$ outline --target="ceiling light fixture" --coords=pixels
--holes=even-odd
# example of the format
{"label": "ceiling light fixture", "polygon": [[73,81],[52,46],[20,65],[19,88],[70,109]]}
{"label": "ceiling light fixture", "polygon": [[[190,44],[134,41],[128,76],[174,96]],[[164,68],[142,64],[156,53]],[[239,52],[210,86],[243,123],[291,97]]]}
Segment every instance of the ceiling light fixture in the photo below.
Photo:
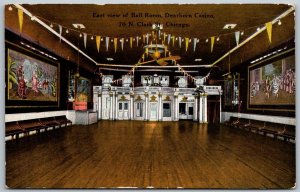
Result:
{"label": "ceiling light fixture", "polygon": [[10,11],[12,11],[13,10],[12,6],[9,6],[8,9]]}
{"label": "ceiling light fixture", "polygon": [[67,28],[66,33],[69,33],[68,29]]}
{"label": "ceiling light fixture", "polygon": [[82,37],[82,36],[81,32],[79,36]]}
{"label": "ceiling light fixture", "polygon": [[258,32],[260,29],[260,27],[258,27],[257,30]]}
{"label": "ceiling light fixture", "polygon": [[85,26],[82,24],[72,24],[74,28],[79,29],[85,29]]}
{"label": "ceiling light fixture", "polygon": [[51,22],[50,27],[53,28],[53,24]]}
{"label": "ceiling light fixture", "polygon": [[91,38],[92,41],[94,39],[92,35]]}
{"label": "ceiling light fixture", "polygon": [[241,35],[244,35],[244,31],[243,32],[242,30]]}
{"label": "ceiling light fixture", "polygon": [[233,29],[235,28],[237,24],[225,24],[223,28],[224,29],[230,29],[228,30]]}
{"label": "ceiling light fixture", "polygon": [[221,40],[219,39],[221,38],[217,37],[217,41]]}
{"label": "ceiling light fixture", "polygon": [[115,59],[111,58],[106,58],[107,61],[113,61]]}
{"label": "ceiling light fixture", "polygon": [[210,40],[206,39],[206,43],[208,43],[208,41]]}
{"label": "ceiling light fixture", "polygon": [[195,59],[196,62],[199,62],[203,60],[200,58]]}

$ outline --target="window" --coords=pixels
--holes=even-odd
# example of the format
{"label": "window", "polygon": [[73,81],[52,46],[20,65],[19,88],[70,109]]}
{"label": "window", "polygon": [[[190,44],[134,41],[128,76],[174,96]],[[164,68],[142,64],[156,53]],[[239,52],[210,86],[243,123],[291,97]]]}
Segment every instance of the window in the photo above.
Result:
{"label": "window", "polygon": [[128,110],[128,103],[124,103],[124,110]]}
{"label": "window", "polygon": [[122,110],[122,103],[119,103],[119,110]]}
{"label": "window", "polygon": [[163,117],[171,117],[171,108],[170,105],[171,107],[170,103],[163,103]]}
{"label": "window", "polygon": [[186,103],[179,103],[179,113],[182,114],[186,114]]}

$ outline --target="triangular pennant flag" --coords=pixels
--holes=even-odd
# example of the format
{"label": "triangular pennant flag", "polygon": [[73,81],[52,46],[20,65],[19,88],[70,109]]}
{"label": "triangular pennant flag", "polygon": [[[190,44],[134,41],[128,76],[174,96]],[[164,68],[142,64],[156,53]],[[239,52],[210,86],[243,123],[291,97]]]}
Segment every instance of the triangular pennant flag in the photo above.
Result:
{"label": "triangular pennant flag", "polygon": [[148,45],[149,41],[149,34],[147,32],[146,37],[146,42]]}
{"label": "triangular pennant flag", "polygon": [[172,36],[173,45],[174,47],[175,41],[175,36]]}
{"label": "triangular pennant flag", "polygon": [[106,39],[106,51],[108,51],[109,45],[109,37],[106,37],[105,41]]}
{"label": "triangular pennant flag", "polygon": [[23,10],[22,9],[18,9],[18,14],[19,24],[20,32],[22,33],[23,19]]}
{"label": "triangular pennant flag", "polygon": [[124,38],[121,38],[120,42],[121,40],[121,48],[123,52],[124,42]]}
{"label": "triangular pennant flag", "polygon": [[134,37],[130,37],[130,48],[132,48],[133,38]]}
{"label": "triangular pennant flag", "polygon": [[159,39],[161,35],[161,31],[159,29],[158,32],[158,37],[157,38]]}
{"label": "triangular pennant flag", "polygon": [[62,27],[63,26],[59,25],[59,29],[60,39],[60,43],[61,41],[62,31]]}
{"label": "triangular pennant flag", "polygon": [[87,34],[85,33],[83,33],[84,41],[84,45],[86,49],[87,38]]}
{"label": "triangular pennant flag", "polygon": [[171,34],[168,34],[168,40],[167,41],[168,45],[169,45],[171,38]]}
{"label": "triangular pennant flag", "polygon": [[179,44],[179,46],[181,49],[182,37],[178,37],[179,41],[178,40]]}
{"label": "triangular pennant flag", "polygon": [[214,36],[212,37],[211,38],[211,53],[213,50],[214,43],[215,37],[216,36]]}
{"label": "triangular pennant flag", "polygon": [[142,56],[142,60],[144,63],[144,53]]}
{"label": "triangular pennant flag", "polygon": [[186,51],[187,53],[189,42],[189,38],[186,37],[185,40],[186,47]]}
{"label": "triangular pennant flag", "polygon": [[99,53],[100,46],[100,42],[101,38],[100,36],[96,36],[96,44],[98,52]]}
{"label": "triangular pennant flag", "polygon": [[193,51],[195,52],[197,42],[197,38],[194,38],[193,41],[194,42],[193,47]]}
{"label": "triangular pennant flag", "polygon": [[139,37],[138,36],[136,37],[137,47],[139,46]]}
{"label": "triangular pennant flag", "polygon": [[163,36],[163,44],[165,41],[166,37],[166,33],[164,31]]}
{"label": "triangular pennant flag", "polygon": [[238,45],[239,44],[240,32],[241,31],[236,31],[235,34],[236,44]]}
{"label": "triangular pennant flag", "polygon": [[148,58],[148,46],[145,50],[146,55]]}
{"label": "triangular pennant flag", "polygon": [[114,38],[114,42],[115,54],[117,50],[117,38]]}
{"label": "triangular pennant flag", "polygon": [[145,43],[146,35],[143,35],[143,43]]}
{"label": "triangular pennant flag", "polygon": [[267,31],[270,43],[272,42],[272,22],[269,22],[265,24],[266,26]]}

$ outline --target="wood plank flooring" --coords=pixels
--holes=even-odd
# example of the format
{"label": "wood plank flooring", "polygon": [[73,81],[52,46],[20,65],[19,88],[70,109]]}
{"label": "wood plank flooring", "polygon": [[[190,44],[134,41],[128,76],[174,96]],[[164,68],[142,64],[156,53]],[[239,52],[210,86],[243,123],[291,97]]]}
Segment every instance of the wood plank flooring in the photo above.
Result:
{"label": "wood plank flooring", "polygon": [[296,174],[295,145],[244,131],[216,125],[201,125],[197,123],[188,121],[172,122],[115,121],[99,121],[98,124],[87,126],[75,126],[64,128],[6,143],[6,186],[12,188],[113,188],[117,187],[160,188],[232,188],[236,189],[247,188],[253,189],[278,188],[294,188]]}

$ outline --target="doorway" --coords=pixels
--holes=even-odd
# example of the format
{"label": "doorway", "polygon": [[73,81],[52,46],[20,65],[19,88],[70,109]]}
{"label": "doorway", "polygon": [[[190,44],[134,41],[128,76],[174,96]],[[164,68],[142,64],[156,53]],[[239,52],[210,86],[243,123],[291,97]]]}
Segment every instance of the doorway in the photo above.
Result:
{"label": "doorway", "polygon": [[129,118],[129,102],[119,102],[118,109],[118,119],[121,120],[128,120]]}
{"label": "doorway", "polygon": [[179,119],[193,119],[194,111],[194,103],[189,103],[185,102],[183,103],[179,103]]}

